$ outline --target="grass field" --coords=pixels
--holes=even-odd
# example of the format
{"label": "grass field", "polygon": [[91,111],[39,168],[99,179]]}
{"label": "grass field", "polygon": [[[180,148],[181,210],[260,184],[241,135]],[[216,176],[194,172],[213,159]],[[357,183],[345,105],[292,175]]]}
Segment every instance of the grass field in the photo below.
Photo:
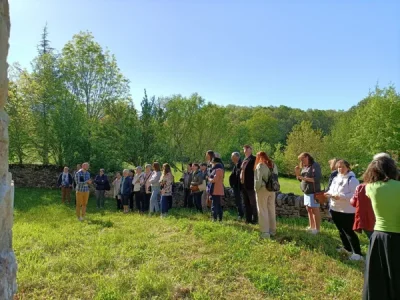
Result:
{"label": "grass field", "polygon": [[[108,200],[104,211],[98,212],[94,206],[94,199],[90,198],[87,219],[83,222],[78,222],[75,217],[74,207],[60,204],[58,191],[19,188],[15,194],[15,218],[13,244],[19,265],[18,280],[19,289],[16,299],[220,299],[361,299],[363,262],[351,262],[334,250],[339,243],[338,234],[330,223],[324,223],[322,232],[318,237],[305,234],[306,219],[279,219],[277,237],[271,241],[260,240],[256,226],[247,225],[234,221],[234,213],[226,213],[222,224],[210,222],[208,216],[177,209],[173,210],[168,218],[141,216],[135,213],[125,215],[115,211],[115,202]],[[367,240],[361,236],[363,252],[367,249]]]}

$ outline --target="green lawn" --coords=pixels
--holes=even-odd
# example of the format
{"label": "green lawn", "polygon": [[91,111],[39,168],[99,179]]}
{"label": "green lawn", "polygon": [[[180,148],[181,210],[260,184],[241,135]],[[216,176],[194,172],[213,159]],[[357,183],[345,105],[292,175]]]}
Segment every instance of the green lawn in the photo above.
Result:
{"label": "green lawn", "polygon": [[[312,236],[304,232],[307,219],[278,219],[277,239],[268,241],[259,239],[257,227],[234,221],[234,213],[226,213],[222,224],[209,222],[207,215],[202,215],[183,210],[173,210],[168,218],[141,216],[135,213],[125,215],[115,211],[115,202],[108,200],[105,211],[99,212],[94,208],[94,199],[90,199],[87,219],[83,223],[76,221],[74,207],[60,204],[58,191],[19,188],[15,194],[15,218],[13,244],[18,261],[18,282],[19,288],[17,299],[222,299],[361,299],[363,262],[349,262],[344,256],[337,254],[335,248],[339,243],[338,234],[330,223],[325,223],[320,236]],[[363,252],[367,249],[367,239],[361,236]]]}

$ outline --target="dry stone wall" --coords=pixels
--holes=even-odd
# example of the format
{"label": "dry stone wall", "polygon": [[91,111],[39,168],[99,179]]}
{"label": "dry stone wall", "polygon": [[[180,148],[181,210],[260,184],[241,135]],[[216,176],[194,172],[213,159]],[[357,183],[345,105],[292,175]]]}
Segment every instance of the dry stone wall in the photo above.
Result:
{"label": "dry stone wall", "polygon": [[4,110],[7,99],[8,87],[7,68],[8,70],[7,59],[9,46],[10,20],[8,0],[0,0],[0,299],[8,300],[13,298],[17,288],[16,279],[17,266],[15,256],[12,247],[13,206],[14,194],[14,189],[11,174],[8,169],[8,147],[9,143],[8,128],[9,120],[7,115]]}

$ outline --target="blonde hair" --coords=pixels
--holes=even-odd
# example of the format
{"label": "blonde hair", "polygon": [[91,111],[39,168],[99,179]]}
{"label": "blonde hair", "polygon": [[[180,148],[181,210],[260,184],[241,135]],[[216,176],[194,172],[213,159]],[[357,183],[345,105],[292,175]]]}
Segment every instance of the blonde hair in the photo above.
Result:
{"label": "blonde hair", "polygon": [[338,161],[337,158],[332,158],[334,159],[330,159],[328,162],[331,170],[335,170],[336,169],[336,165]]}

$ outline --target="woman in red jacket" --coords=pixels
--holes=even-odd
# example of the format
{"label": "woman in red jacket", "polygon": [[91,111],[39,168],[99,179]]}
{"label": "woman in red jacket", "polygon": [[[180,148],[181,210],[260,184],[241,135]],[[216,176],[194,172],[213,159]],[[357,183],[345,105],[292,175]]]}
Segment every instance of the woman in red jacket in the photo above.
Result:
{"label": "woman in red jacket", "polygon": [[363,184],[358,185],[354,194],[350,202],[352,206],[356,208],[354,225],[353,226],[353,230],[361,233],[363,230],[370,240],[372,234],[374,230],[375,222],[375,215],[372,206],[371,201],[366,194],[366,186],[367,185]]}

